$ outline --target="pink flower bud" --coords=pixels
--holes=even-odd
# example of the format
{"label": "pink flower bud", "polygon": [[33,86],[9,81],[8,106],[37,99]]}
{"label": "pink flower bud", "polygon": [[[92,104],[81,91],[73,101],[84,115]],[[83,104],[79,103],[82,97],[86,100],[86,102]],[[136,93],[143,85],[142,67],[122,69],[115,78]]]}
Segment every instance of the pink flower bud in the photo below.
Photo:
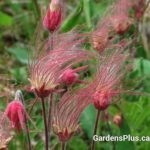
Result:
{"label": "pink flower bud", "polygon": [[111,23],[114,30],[117,34],[123,34],[128,30],[132,23],[131,19],[127,16],[125,15],[116,15],[118,16],[113,16],[111,20]]}
{"label": "pink flower bud", "polygon": [[99,110],[103,110],[107,109],[107,108],[109,105],[109,99],[110,99],[108,94],[107,93],[103,93],[97,92],[93,95],[93,101],[95,108]]}
{"label": "pink flower bud", "polygon": [[113,119],[114,124],[117,124],[115,125],[120,126],[122,122],[122,116],[120,114],[116,114]]}
{"label": "pink flower bud", "polygon": [[61,10],[60,2],[57,0],[52,0],[49,6],[43,21],[43,26],[49,30],[50,32],[54,32],[59,26],[61,22],[62,13]]}
{"label": "pink flower bud", "polygon": [[70,85],[74,83],[78,80],[79,76],[73,69],[68,69],[64,71],[60,78],[61,78],[62,82],[66,84],[66,85]]}
{"label": "pink flower bud", "polygon": [[103,52],[107,45],[109,40],[109,33],[108,35],[109,31],[107,29],[105,30],[106,29],[99,31],[95,32],[94,36],[93,34],[93,40],[92,38],[93,42],[93,45],[94,49],[98,51],[99,52]]}
{"label": "pink flower bud", "polygon": [[25,110],[22,102],[21,101],[21,100],[18,94],[19,91],[17,91],[16,94],[15,100],[14,100],[8,104],[7,109],[6,107],[5,113],[11,122],[13,128],[17,129],[17,131],[21,131],[19,130],[24,129],[25,125]]}

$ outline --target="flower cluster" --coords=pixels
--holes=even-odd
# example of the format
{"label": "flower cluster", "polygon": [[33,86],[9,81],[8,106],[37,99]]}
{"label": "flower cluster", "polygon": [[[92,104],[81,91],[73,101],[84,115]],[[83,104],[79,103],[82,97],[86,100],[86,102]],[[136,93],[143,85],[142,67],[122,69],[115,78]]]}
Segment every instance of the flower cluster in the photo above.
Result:
{"label": "flower cluster", "polygon": [[[58,37],[61,41],[61,37],[63,39],[63,43],[61,43],[57,45],[55,42],[55,37],[53,40],[53,47],[54,49],[47,52],[41,57],[31,63],[30,68],[30,76],[29,80],[31,84],[31,89],[36,93],[38,97],[47,97],[50,93],[55,91],[56,87],[61,83],[60,78],[68,84],[68,83],[73,82],[78,78],[76,73],[70,72],[70,67],[76,63],[89,59],[92,55],[90,52],[83,50],[79,46],[81,42],[81,40],[75,37],[73,39],[71,35],[72,40],[68,42],[68,38],[71,36],[69,35],[65,35],[69,37],[64,40],[63,36]],[[70,78],[72,79],[68,79],[68,76]],[[45,50],[46,49],[42,50],[45,51]]]}

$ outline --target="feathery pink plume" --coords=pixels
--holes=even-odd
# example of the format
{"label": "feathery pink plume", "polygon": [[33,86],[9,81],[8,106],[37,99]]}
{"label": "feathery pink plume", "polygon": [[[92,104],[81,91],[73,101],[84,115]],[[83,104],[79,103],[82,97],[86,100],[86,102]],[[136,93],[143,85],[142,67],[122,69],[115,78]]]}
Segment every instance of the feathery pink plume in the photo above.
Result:
{"label": "feathery pink plume", "polygon": [[109,41],[110,33],[111,27],[110,29],[109,17],[106,17],[105,19],[100,22],[96,30],[93,32],[92,37],[92,41],[94,49],[96,49],[99,53],[100,51],[100,53],[104,51],[104,50],[107,46]]}
{"label": "feathery pink plume", "polygon": [[122,34],[126,32],[128,30],[132,23],[132,19],[129,16],[129,10],[131,9],[132,3],[128,0],[118,0],[114,6],[113,9],[112,15],[110,20],[113,28],[116,33],[118,34]]}
{"label": "feathery pink plume", "polygon": [[58,137],[60,141],[65,142],[69,140],[75,133],[78,129],[79,131],[79,118],[83,110],[87,107],[89,103],[88,103],[82,99],[81,98],[78,94],[77,92],[77,95],[72,95],[68,92],[69,93],[65,93],[58,103],[54,106],[53,115],[52,124],[54,132]]}
{"label": "feathery pink plume", "polygon": [[47,51],[48,47],[46,46],[44,47],[43,52],[44,53],[42,56],[38,56],[38,58],[34,60],[30,67],[30,78],[29,80],[31,84],[32,88],[38,96],[39,97],[46,97],[52,92],[54,92],[55,88],[59,85],[60,79],[60,77],[64,71],[71,67],[73,65],[79,62],[84,61],[88,59],[92,56],[90,52],[84,50],[80,47],[81,41],[81,40],[75,37],[70,41],[66,40],[69,38],[64,38],[66,39],[65,41],[63,37],[60,38],[59,36],[59,39],[63,38],[61,39],[65,42],[57,46],[57,43],[54,41],[57,41],[57,37],[53,39],[53,44],[54,49],[49,51]]}
{"label": "feathery pink plume", "polygon": [[86,99],[90,99],[91,101],[94,105],[96,109],[101,110],[105,110],[110,104],[112,100],[112,98],[118,94],[119,94],[119,84],[123,75],[122,71],[121,71],[127,57],[126,55],[122,54],[122,50],[123,50],[120,46],[116,46],[112,48],[115,48],[116,50],[108,56],[103,56],[103,60],[100,61],[100,65],[94,80],[92,82],[88,87],[82,90],[85,94],[86,96],[87,94]]}

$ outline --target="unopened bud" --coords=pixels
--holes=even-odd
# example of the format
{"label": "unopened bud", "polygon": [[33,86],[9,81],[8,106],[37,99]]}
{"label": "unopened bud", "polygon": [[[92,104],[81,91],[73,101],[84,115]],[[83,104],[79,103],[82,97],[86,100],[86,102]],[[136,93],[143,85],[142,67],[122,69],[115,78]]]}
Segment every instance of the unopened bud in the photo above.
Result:
{"label": "unopened bud", "polygon": [[43,26],[51,32],[53,32],[58,29],[59,26],[61,22],[62,15],[60,2],[57,0],[52,0],[49,6],[43,21]]}
{"label": "unopened bud", "polygon": [[122,118],[123,119],[121,114],[118,114],[114,116],[113,120],[114,124],[117,124],[115,125],[120,126],[122,122]]}
{"label": "unopened bud", "polygon": [[62,74],[60,78],[61,78],[62,82],[66,84],[66,85],[70,85],[74,83],[78,80],[79,76],[73,69],[69,69],[65,70],[63,74]]}

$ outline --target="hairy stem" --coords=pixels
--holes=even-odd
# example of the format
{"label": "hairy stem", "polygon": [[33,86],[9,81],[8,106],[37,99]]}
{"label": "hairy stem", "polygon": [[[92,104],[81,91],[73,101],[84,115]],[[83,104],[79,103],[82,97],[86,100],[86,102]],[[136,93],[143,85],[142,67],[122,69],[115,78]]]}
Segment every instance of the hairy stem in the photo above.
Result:
{"label": "hairy stem", "polygon": [[[96,135],[98,125],[100,113],[100,110],[98,110],[97,113],[96,121],[95,124],[93,136]],[[95,142],[96,141],[92,140],[91,150],[94,150],[95,148]]]}
{"label": "hairy stem", "polygon": [[46,112],[44,100],[44,98],[41,98],[42,103],[43,115],[44,122],[45,130],[45,150],[48,150],[48,130],[47,125]]}
{"label": "hairy stem", "polygon": [[[49,105],[48,118],[48,127],[49,137],[49,141],[50,141],[51,131],[51,121],[52,111],[52,107],[53,103],[52,105],[53,100],[52,99],[53,95],[51,93],[49,101]],[[50,142],[49,143],[50,146]]]}
{"label": "hairy stem", "polygon": [[61,150],[65,150],[66,143],[64,142],[62,142],[61,149]]}

